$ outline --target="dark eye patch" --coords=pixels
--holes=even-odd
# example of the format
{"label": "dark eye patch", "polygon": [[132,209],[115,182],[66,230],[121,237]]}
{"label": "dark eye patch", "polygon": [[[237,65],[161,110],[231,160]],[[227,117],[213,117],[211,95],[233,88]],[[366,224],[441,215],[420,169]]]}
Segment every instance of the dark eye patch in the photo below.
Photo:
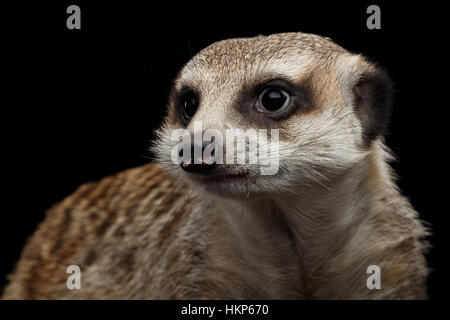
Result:
{"label": "dark eye patch", "polygon": [[183,124],[186,125],[188,124],[197,111],[200,104],[200,97],[199,93],[195,90],[189,87],[184,87],[178,92],[173,95],[174,104],[176,111],[178,120]]}
{"label": "dark eye patch", "polygon": [[[268,122],[280,121],[285,119],[296,112],[305,112],[313,108],[310,98],[309,91],[305,85],[301,84],[294,84],[285,79],[277,78],[243,89],[241,96],[237,103],[237,109],[245,116],[255,121],[265,124]],[[269,90],[280,91],[289,94],[289,105],[282,108],[278,111],[274,109],[273,112],[264,112],[258,111],[258,97],[259,97]]]}

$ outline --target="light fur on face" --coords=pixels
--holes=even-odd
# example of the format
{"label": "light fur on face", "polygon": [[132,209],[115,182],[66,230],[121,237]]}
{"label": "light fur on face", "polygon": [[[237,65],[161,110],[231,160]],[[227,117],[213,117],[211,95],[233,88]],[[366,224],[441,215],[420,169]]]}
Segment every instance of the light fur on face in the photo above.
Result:
{"label": "light fur on face", "polygon": [[[281,138],[278,158],[280,169],[277,175],[271,176],[261,176],[259,165],[227,165],[222,167],[232,173],[244,172],[248,178],[246,184],[234,183],[230,186],[224,185],[207,186],[210,191],[229,192],[236,194],[284,192],[290,192],[291,188],[302,187],[305,193],[310,185],[327,184],[327,180],[339,176],[357,164],[366,156],[370,149],[364,141],[364,118],[369,111],[362,110],[363,116],[358,115],[354,89],[366,74],[377,72],[376,68],[360,56],[351,54],[327,39],[313,35],[297,33],[290,33],[255,38],[235,39],[218,42],[201,51],[183,68],[174,84],[174,93],[184,87],[196,88],[201,96],[201,104],[195,115],[186,128],[193,133],[193,122],[200,121],[205,129],[221,130],[225,137],[225,130],[229,128],[253,129],[264,128],[279,128]],[[245,111],[240,110],[239,101],[254,84],[260,84],[279,77],[306,89],[311,106],[307,109],[295,111],[291,116],[281,121],[255,121],[246,116]],[[184,173],[171,159],[171,153],[178,142],[170,139],[172,130],[185,127],[177,121],[177,112],[175,104],[172,99],[169,103],[169,115],[165,125],[157,133],[160,141],[153,147],[159,162],[168,170],[183,179],[191,179],[193,175]],[[385,112],[389,113],[387,105]]]}

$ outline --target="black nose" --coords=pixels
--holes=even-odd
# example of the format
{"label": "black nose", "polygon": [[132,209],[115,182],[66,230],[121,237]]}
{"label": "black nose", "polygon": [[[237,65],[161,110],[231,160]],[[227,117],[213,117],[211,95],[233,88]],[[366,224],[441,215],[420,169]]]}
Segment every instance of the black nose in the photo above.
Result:
{"label": "black nose", "polygon": [[[212,157],[207,159],[203,158],[204,149],[209,145],[214,143],[213,142],[209,142],[203,141],[201,149],[202,151],[200,157],[195,161],[195,146],[194,142],[191,146],[191,159],[187,160],[183,159],[180,165],[182,169],[188,172],[195,173],[207,173],[217,165],[214,159],[215,153],[214,145],[211,146],[212,149],[210,153]],[[181,149],[179,155],[183,158],[183,149]]]}

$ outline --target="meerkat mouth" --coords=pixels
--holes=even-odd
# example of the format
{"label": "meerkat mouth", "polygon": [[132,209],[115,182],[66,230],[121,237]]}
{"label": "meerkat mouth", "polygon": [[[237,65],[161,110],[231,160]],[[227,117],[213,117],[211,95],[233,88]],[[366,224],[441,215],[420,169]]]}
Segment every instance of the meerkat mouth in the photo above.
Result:
{"label": "meerkat mouth", "polygon": [[234,182],[242,180],[247,180],[247,174],[245,173],[219,173],[221,174],[199,175],[195,175],[194,179],[201,183],[206,184],[214,184],[227,183]]}

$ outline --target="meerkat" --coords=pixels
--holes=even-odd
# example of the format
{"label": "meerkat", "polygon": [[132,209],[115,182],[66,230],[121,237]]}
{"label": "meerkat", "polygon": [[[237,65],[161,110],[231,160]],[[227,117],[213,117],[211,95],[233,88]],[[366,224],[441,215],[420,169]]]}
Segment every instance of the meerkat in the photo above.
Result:
{"label": "meerkat", "polygon": [[[326,37],[303,33],[286,33],[219,41],[202,50],[183,67],[176,78],[168,101],[168,111],[153,146],[156,156],[154,163],[125,171],[97,182],[84,184],[68,197],[48,210],[46,217],[25,247],[3,295],[3,299],[425,299],[428,269],[425,260],[427,228],[409,202],[398,190],[393,173],[388,163],[393,157],[383,141],[388,127],[392,96],[392,84],[385,71],[362,56],[345,50]],[[260,164],[173,163],[170,156],[178,142],[169,138],[173,130],[182,128],[192,133],[194,121],[201,121],[203,127],[223,131],[229,127],[279,130],[279,169],[275,175],[260,175]],[[79,266],[81,281],[80,289],[69,290],[67,268],[71,265]],[[368,268],[372,264],[380,269],[380,287],[372,289],[367,286]]]}

